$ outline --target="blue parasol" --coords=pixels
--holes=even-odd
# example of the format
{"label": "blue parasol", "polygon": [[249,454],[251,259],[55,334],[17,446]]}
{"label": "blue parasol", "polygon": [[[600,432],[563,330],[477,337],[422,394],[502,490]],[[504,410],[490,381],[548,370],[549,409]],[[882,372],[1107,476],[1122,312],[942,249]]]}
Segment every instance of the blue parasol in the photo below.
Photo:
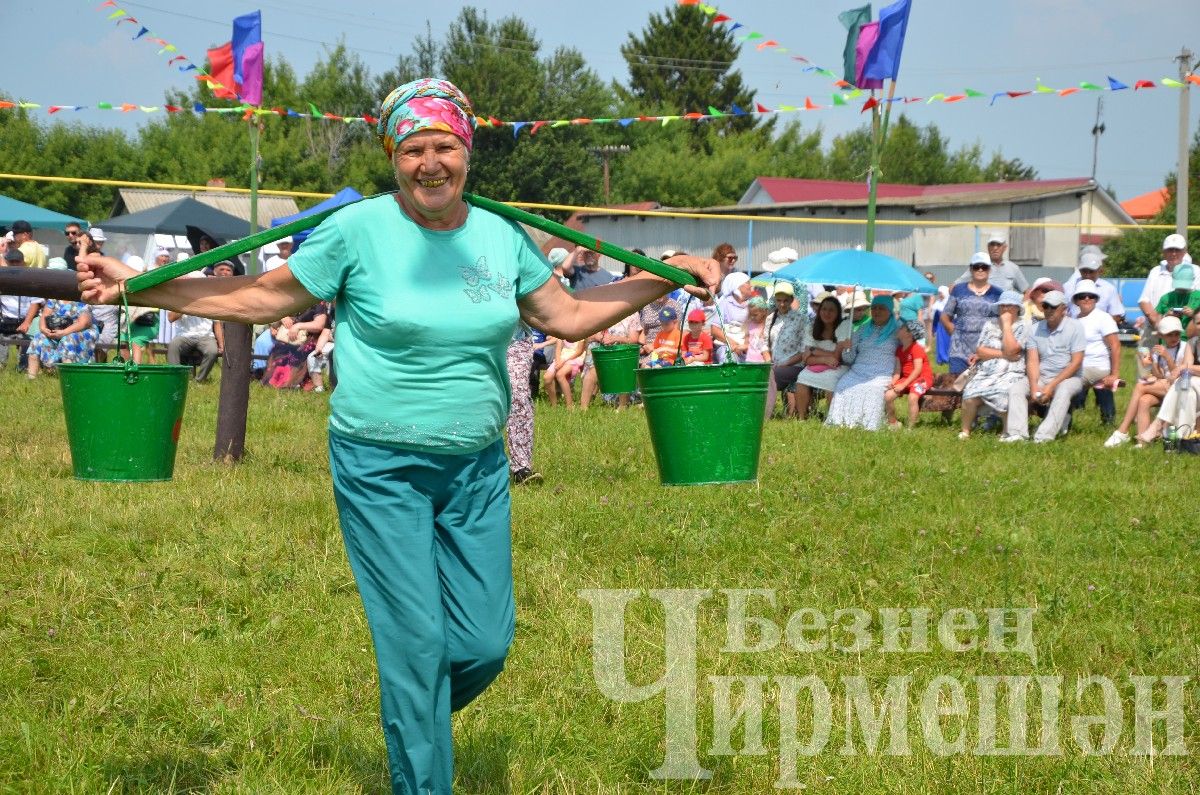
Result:
{"label": "blue parasol", "polygon": [[773,272],[775,278],[810,284],[849,286],[886,291],[934,294],[937,288],[914,269],[902,262],[886,255],[858,250],[834,250],[809,256]]}

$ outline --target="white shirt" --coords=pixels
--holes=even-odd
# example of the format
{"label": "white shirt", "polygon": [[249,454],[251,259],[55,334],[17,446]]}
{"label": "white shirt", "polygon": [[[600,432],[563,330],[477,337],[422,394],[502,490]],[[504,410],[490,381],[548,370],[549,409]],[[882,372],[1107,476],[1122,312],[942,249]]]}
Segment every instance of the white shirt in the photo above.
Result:
{"label": "white shirt", "polygon": [[[1105,279],[1101,278],[1096,280],[1098,299],[1094,311],[1102,311],[1114,316],[1122,316],[1126,313],[1122,300],[1116,287]],[[1077,269],[1072,277],[1064,284],[1064,293],[1067,299],[1069,307],[1069,314],[1073,317],[1079,317],[1079,309],[1073,299],[1080,276]]]}
{"label": "white shirt", "polygon": [[23,321],[31,305],[36,304],[44,304],[44,299],[40,298],[21,296],[11,296],[5,295],[0,297],[0,316],[7,318],[13,318]]}
{"label": "white shirt", "polygon": [[1084,327],[1086,345],[1082,367],[1086,369],[1096,369],[1109,371],[1111,367],[1111,359],[1108,344],[1105,338],[1109,335],[1118,333],[1118,328],[1113,318],[1107,313],[1095,308],[1088,316],[1078,318],[1079,323]]}
{"label": "white shirt", "polygon": [[286,264],[288,260],[276,255],[272,255],[264,264],[264,272],[269,272]]}
{"label": "white shirt", "polygon": [[204,337],[213,335],[213,322],[211,319],[195,316],[185,314],[174,323],[175,333],[176,337]]}
{"label": "white shirt", "polygon": [[[1138,303],[1147,302],[1151,308],[1156,307],[1161,297],[1174,289],[1171,271],[1167,269],[1165,262],[1161,262],[1147,273],[1146,281]],[[1193,281],[1192,290],[1200,289],[1200,272],[1198,272]]]}

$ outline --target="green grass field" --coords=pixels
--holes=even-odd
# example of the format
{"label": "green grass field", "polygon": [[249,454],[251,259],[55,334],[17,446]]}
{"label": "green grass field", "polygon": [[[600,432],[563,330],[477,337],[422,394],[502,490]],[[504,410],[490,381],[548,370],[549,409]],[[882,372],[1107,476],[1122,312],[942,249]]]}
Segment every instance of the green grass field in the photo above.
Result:
{"label": "green grass field", "polygon": [[[547,482],[513,494],[518,627],[507,670],[486,694],[454,719],[460,793],[752,793],[773,791],[781,772],[780,692],[789,677],[816,676],[832,693],[832,732],[823,751],[795,760],[796,784],[827,793],[1162,793],[1200,790],[1197,683],[1188,682],[1181,708],[1186,755],[1162,755],[1170,730],[1153,725],[1156,754],[1135,754],[1133,676],[1195,675],[1200,657],[1200,528],[1195,507],[1196,458],[1100,446],[1107,434],[1090,407],[1069,437],[1053,445],[1001,445],[989,434],[959,443],[952,428],[929,416],[912,432],[870,434],[775,420],[765,430],[759,484],[669,489],[658,486],[642,411],[577,413],[538,405],[536,462]],[[0,373],[4,465],[0,504],[0,793],[208,792],[387,792],[372,651],[334,515],[325,452],[326,395],[253,391],[247,459],[235,468],[211,463],[217,386],[191,387],[174,482],[142,485],[92,484],[72,480],[56,378],[28,381],[10,370]],[[581,589],[710,589],[697,614],[695,683],[632,704],[604,696],[593,675],[593,615]],[[1063,676],[1058,751],[1041,756],[981,754],[974,676]],[[754,611],[782,627],[798,609],[860,608],[873,617],[866,649],[805,651],[785,643],[757,653],[727,651],[727,601],[719,589],[771,589],[777,605],[754,601]],[[884,652],[878,610],[927,608],[935,621],[950,609],[1032,608],[1035,656],[985,650],[951,651],[932,634],[924,650]],[[887,728],[872,751],[860,725],[848,720],[843,677],[863,677],[878,701],[891,677],[911,676],[906,754],[890,755]],[[629,682],[650,685],[664,676],[664,656],[682,636],[665,632],[664,607],[644,592],[625,612],[624,661]],[[1121,702],[1120,735],[1112,752],[1087,757],[1073,738],[1071,717],[1097,711],[1098,689],[1076,701],[1075,681],[1090,675],[1111,678]],[[733,731],[732,754],[714,751],[714,677],[762,677],[762,712]],[[667,751],[666,700],[696,706],[697,758],[713,777],[696,781],[652,779]],[[940,756],[923,737],[920,694],[939,675],[965,682],[970,715],[941,719],[946,736],[966,739],[964,752]],[[815,722],[803,692],[796,712],[801,743]],[[1040,698],[1030,695],[1031,743],[1036,743]],[[1004,738],[1012,727],[1003,701],[997,730]],[[735,711],[745,690],[733,688]]]}

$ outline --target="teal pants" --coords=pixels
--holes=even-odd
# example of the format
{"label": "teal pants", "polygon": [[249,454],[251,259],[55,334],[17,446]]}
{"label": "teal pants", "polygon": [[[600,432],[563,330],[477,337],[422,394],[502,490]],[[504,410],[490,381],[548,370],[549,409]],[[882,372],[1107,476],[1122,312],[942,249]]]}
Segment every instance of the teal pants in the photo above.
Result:
{"label": "teal pants", "polygon": [[374,646],[380,680],[381,714],[394,794],[450,793],[454,774],[450,715],[477,697],[501,672],[515,629],[511,552],[511,516],[507,464],[501,440],[471,455],[440,455],[411,452],[330,434],[330,463],[337,507],[349,561],[361,595]]}

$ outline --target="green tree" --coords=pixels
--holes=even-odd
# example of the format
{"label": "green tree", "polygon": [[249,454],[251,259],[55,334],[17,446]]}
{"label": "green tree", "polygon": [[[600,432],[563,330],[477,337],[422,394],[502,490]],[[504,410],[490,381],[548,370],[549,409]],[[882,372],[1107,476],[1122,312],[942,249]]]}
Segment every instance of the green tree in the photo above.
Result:
{"label": "green tree", "polygon": [[[628,114],[672,115],[693,112],[707,113],[710,105],[724,111],[730,110],[734,104],[745,110],[754,109],[753,92],[744,84],[740,72],[731,68],[740,48],[733,35],[726,27],[707,24],[709,18],[695,6],[673,5],[660,14],[652,13],[640,36],[631,32],[621,51],[630,72],[628,86],[614,85],[619,101]],[[771,122],[759,125],[757,116],[747,114],[703,125],[697,124],[688,128],[695,148],[715,130],[724,133],[745,131],[757,126],[771,128]]]}
{"label": "green tree", "polygon": [[[1143,277],[1161,258],[1161,247],[1168,230],[1129,230],[1119,237],[1104,245],[1106,274],[1112,276]],[[1194,136],[1189,152],[1188,213],[1189,224],[1196,224],[1200,219],[1200,129]],[[1168,199],[1162,210],[1149,223],[1172,225],[1176,223],[1177,173],[1171,172],[1164,181],[1168,192]],[[1194,258],[1200,259],[1200,233],[1194,230],[1187,233],[1188,249]]]}
{"label": "green tree", "polygon": [[[450,26],[440,56],[443,74],[466,93],[480,117],[504,115],[504,121],[605,117],[612,109],[612,96],[578,51],[561,47],[548,58],[540,58],[540,46],[531,27],[513,15],[491,23],[484,12],[468,6]],[[470,182],[471,190],[502,200],[544,201],[554,203],[599,203],[602,190],[601,170],[587,149],[603,141],[605,135],[592,125],[570,125],[539,130],[535,141],[526,140],[531,130],[507,127],[476,130]]]}
{"label": "green tree", "polygon": [[[951,151],[950,144],[934,123],[918,128],[903,114],[891,122],[881,155],[882,173],[880,181],[907,184],[933,184],[1028,179],[1036,178],[1035,170],[1017,160],[1006,160],[997,151],[985,166],[983,148],[977,143]],[[864,177],[870,161],[871,130],[865,125],[833,139],[828,158],[828,174],[831,179],[858,180]]]}
{"label": "green tree", "polygon": [[[4,151],[5,167],[8,172],[35,175],[77,175],[98,178],[138,180],[144,178],[140,152],[123,132],[58,121],[44,124],[34,120],[24,108],[0,113],[0,151]],[[36,181],[7,181],[2,192],[17,199],[88,220],[100,220],[108,217],[113,207],[115,190],[108,186]]]}

